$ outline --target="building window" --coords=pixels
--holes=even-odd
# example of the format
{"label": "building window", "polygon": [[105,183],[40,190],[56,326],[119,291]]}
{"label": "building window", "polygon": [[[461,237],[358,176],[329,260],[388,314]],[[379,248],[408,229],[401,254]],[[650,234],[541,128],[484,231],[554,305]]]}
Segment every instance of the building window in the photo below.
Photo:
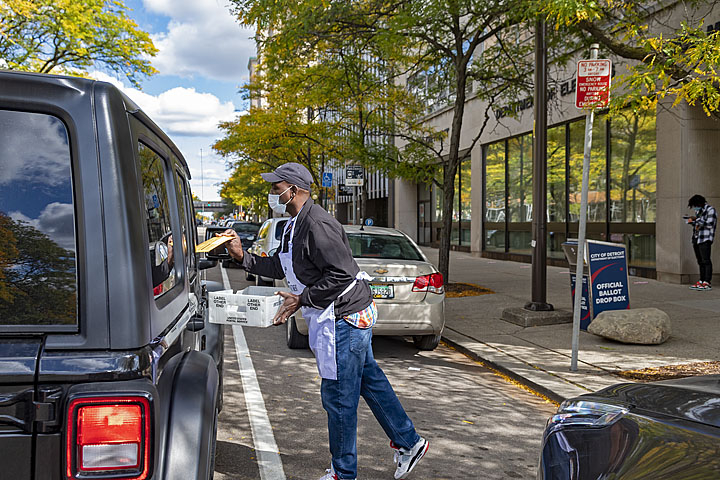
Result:
{"label": "building window", "polygon": [[[655,268],[656,184],[657,180],[656,153],[655,112],[639,116],[629,111],[610,120],[600,115],[593,125],[593,144],[590,164],[587,221],[587,238],[626,243],[630,267]],[[533,211],[532,184],[532,136],[528,134],[485,145],[484,174],[483,250],[490,252],[505,252],[531,254],[531,226]],[[577,237],[580,208],[585,122],[581,119],[548,129],[547,172],[547,190],[548,254],[550,258],[564,258],[561,245],[569,237]]]}
{"label": "building window", "polygon": [[484,249],[488,251],[505,252],[506,212],[506,195],[505,140],[487,146],[485,150],[485,197],[484,228]]}
{"label": "building window", "polygon": [[566,146],[567,126],[563,125],[548,129],[547,140],[547,217],[548,227],[547,250],[549,258],[564,258],[562,243],[566,241],[566,226],[567,207],[566,174],[567,150]]}
{"label": "building window", "polygon": [[508,202],[509,218],[508,232],[510,252],[531,254],[531,226],[533,210],[532,187],[532,173],[533,168],[532,155],[532,136],[528,134],[513,138],[508,140],[507,161],[508,181]]}

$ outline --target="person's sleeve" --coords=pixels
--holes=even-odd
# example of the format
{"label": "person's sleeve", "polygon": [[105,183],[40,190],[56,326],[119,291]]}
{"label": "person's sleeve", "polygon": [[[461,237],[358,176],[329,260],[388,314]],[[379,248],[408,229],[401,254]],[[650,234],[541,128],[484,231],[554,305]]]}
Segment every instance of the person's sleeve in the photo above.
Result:
{"label": "person's sleeve", "polygon": [[342,230],[324,222],[316,222],[310,229],[308,237],[308,244],[314,264],[322,273],[321,280],[310,287],[306,287],[302,292],[300,302],[301,306],[324,309],[337,299],[343,291],[355,278],[353,272],[354,260],[345,247]]}
{"label": "person's sleeve", "polygon": [[269,278],[280,279],[285,277],[279,257],[277,253],[269,257],[263,257],[244,251],[243,259],[242,262],[235,262],[240,264],[241,268],[245,269],[247,272]]}

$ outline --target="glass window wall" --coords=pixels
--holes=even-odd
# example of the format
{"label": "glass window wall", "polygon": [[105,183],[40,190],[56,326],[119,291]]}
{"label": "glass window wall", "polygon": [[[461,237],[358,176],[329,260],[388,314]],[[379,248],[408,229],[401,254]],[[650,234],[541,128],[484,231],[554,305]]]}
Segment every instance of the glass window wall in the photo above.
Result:
{"label": "glass window wall", "polygon": [[505,184],[506,186],[505,141],[490,144],[485,151],[485,201],[484,224],[484,250],[505,252],[506,209]]}
{"label": "glass window wall", "polygon": [[[655,266],[656,171],[656,141],[654,112],[640,116],[628,111],[610,120],[605,116],[597,116],[593,129],[593,145],[590,164],[588,207],[588,238],[627,244],[630,266],[651,268]],[[531,224],[533,211],[532,186],[532,136],[528,134],[490,144],[485,147],[484,232],[484,250],[489,251],[531,254]],[[568,237],[576,237],[580,210],[585,121],[583,119],[548,129],[547,190],[548,253],[551,258],[564,258],[561,245]]]}

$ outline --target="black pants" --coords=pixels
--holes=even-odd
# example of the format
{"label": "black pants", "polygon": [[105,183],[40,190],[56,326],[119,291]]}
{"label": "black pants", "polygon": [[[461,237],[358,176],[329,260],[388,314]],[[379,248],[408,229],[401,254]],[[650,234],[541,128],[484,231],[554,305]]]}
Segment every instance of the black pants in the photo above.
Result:
{"label": "black pants", "polygon": [[697,243],[693,240],[693,247],[699,267],[700,275],[700,280],[711,283],[712,279],[712,272],[711,249],[712,242]]}

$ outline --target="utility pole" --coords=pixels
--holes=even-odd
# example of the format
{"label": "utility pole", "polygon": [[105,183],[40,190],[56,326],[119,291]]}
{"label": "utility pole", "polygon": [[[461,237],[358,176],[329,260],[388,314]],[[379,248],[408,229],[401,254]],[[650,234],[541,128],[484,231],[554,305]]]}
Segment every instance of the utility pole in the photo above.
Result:
{"label": "utility pole", "polygon": [[547,236],[547,217],[546,213],[547,195],[546,189],[547,179],[547,61],[546,30],[545,21],[541,19],[536,22],[535,31],[535,64],[534,125],[533,162],[533,184],[532,257],[532,290],[531,301],[525,305],[525,309],[533,311],[553,311],[553,306],[546,301],[547,281],[547,252],[546,248]]}

